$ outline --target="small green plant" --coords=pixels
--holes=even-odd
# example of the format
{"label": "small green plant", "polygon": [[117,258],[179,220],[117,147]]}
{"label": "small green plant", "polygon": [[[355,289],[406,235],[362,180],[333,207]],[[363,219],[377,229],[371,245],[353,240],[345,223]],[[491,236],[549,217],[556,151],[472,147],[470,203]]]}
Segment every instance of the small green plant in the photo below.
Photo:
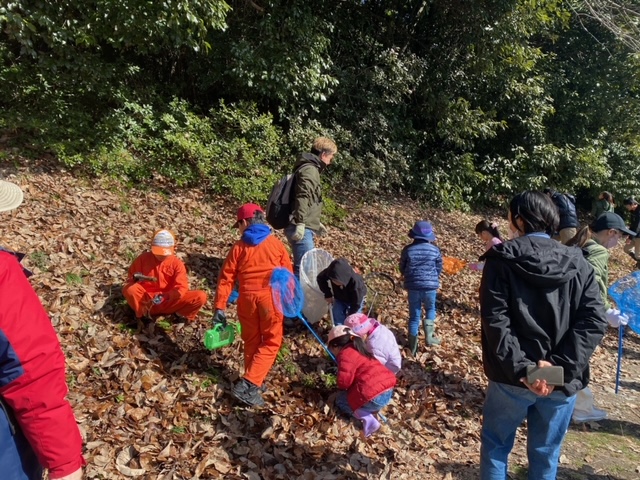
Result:
{"label": "small green plant", "polygon": [[329,389],[334,388],[336,387],[337,383],[336,375],[332,374],[326,374],[322,373],[321,376],[324,386]]}
{"label": "small green plant", "polygon": [[172,326],[171,322],[167,320],[161,319],[163,320],[158,320],[156,323],[156,325],[166,331],[167,330],[171,330]]}
{"label": "small green plant", "polygon": [[123,332],[124,333],[132,333],[136,331],[136,326],[129,325],[124,323],[120,323],[118,326],[119,331]]}
{"label": "small green plant", "polygon": [[129,214],[133,212],[133,208],[132,207],[126,200],[122,200],[120,204],[120,207],[123,212],[124,213]]}
{"label": "small green plant", "polygon": [[46,271],[50,262],[49,256],[45,252],[41,251],[35,251],[30,254],[29,257],[30,262],[36,267],[42,271]]}
{"label": "small green plant", "polygon": [[82,278],[79,274],[73,273],[67,273],[65,277],[66,283],[69,285],[78,285],[82,283]]}
{"label": "small green plant", "polygon": [[171,430],[172,433],[177,434],[181,434],[185,433],[186,429],[185,427],[181,426],[174,426]]}
{"label": "small green plant", "polygon": [[77,378],[75,374],[76,373],[71,372],[66,375],[67,384],[69,388],[69,389],[73,390],[77,383]]}
{"label": "small green plant", "polygon": [[289,377],[293,376],[298,373],[298,366],[294,363],[290,361],[288,361],[284,363],[284,369],[287,374]]}
{"label": "small green plant", "polygon": [[212,368],[211,368],[206,371],[206,374],[208,378],[212,383],[212,384],[216,384],[220,383],[221,379],[221,373],[218,369]]}
{"label": "small green plant", "polygon": [[125,259],[129,262],[127,263],[132,263],[137,257],[138,256],[136,251],[129,247],[128,246],[124,253]]}
{"label": "small green plant", "polygon": [[123,402],[125,398],[124,394],[121,393],[121,394],[116,395],[115,398],[116,403],[121,403]]}
{"label": "small green plant", "polygon": [[310,374],[305,374],[302,379],[302,382],[305,387],[310,388],[315,388],[316,386],[316,379],[314,375]]}
{"label": "small green plant", "polygon": [[277,355],[276,359],[276,363],[280,363],[285,362],[290,355],[291,351],[287,344],[283,343]]}
{"label": "small green plant", "polygon": [[102,377],[103,373],[103,372],[99,367],[93,366],[92,369],[93,374],[99,377]]}
{"label": "small green plant", "polygon": [[200,245],[203,245],[206,241],[205,237],[202,235],[197,235],[195,238],[195,242]]}
{"label": "small green plant", "polygon": [[213,386],[213,382],[211,379],[207,379],[203,381],[202,381],[200,385],[200,389],[203,390],[207,390],[212,384]]}

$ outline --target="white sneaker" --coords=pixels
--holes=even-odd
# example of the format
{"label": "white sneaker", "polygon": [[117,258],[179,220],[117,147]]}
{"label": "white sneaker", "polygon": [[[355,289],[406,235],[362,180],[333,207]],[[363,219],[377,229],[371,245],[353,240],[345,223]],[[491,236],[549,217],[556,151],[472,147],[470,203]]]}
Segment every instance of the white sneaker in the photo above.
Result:
{"label": "white sneaker", "polygon": [[580,422],[599,421],[605,419],[608,415],[606,411],[593,407],[591,411],[587,412],[575,410],[571,419],[575,422]]}

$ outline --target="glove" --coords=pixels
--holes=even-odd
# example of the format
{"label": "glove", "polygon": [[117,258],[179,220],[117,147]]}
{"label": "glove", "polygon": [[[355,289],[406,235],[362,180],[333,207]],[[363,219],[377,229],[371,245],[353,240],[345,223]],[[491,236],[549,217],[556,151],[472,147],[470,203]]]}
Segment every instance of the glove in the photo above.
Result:
{"label": "glove", "polygon": [[291,238],[292,238],[293,241],[300,241],[303,239],[305,232],[305,224],[297,224],[296,227],[295,231]]}
{"label": "glove", "polygon": [[222,324],[224,328],[225,327],[227,326],[227,321],[226,316],[223,310],[216,310],[214,315],[212,319],[212,324],[213,322],[214,326],[217,324]]}
{"label": "glove", "polygon": [[608,309],[606,313],[607,319],[611,327],[617,328],[622,325],[627,325],[629,318],[626,314],[621,314],[620,310],[614,309]]}
{"label": "glove", "polygon": [[321,237],[325,236],[328,234],[328,230],[321,222],[318,231],[318,235]]}

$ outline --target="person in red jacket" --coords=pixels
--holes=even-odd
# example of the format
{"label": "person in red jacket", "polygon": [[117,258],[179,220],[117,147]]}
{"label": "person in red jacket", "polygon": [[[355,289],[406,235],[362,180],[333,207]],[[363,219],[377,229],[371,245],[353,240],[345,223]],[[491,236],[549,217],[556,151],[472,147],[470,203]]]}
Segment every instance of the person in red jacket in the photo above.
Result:
{"label": "person in red jacket", "polygon": [[348,327],[344,325],[337,325],[329,333],[329,349],[335,355],[338,365],[337,386],[340,390],[336,399],[336,406],[349,416],[353,416],[361,420],[363,424],[363,433],[366,438],[374,433],[381,427],[375,415],[390,402],[396,382],[396,376],[376,359],[366,348],[364,341]]}
{"label": "person in red jacket", "polygon": [[[82,454],[82,439],[70,404],[65,398],[68,391],[65,375],[65,358],[50,320],[28,280],[14,253],[1,249],[0,257],[0,477],[4,480],[41,480],[44,468],[48,469],[50,480],[81,480],[84,461]],[[22,192],[18,186],[8,182],[0,181],[0,211],[7,211],[19,206],[23,198]]]}
{"label": "person in red jacket", "polygon": [[292,264],[288,252],[281,241],[271,234],[271,228],[267,225],[264,211],[256,204],[248,203],[240,207],[237,212],[237,221],[235,225],[241,233],[241,239],[234,244],[227,256],[221,269],[214,303],[216,311],[213,319],[214,323],[226,323],[226,317],[224,311],[236,280],[239,284],[239,296],[237,302],[237,313],[241,326],[241,337],[244,342],[244,376],[233,388],[233,395],[239,400],[251,406],[263,406],[264,402],[260,390],[266,376],[274,363],[282,343],[283,331],[283,314],[274,305],[270,283],[271,276],[275,268],[283,267],[292,272]]}
{"label": "person in red jacket", "polygon": [[127,281],[123,287],[122,293],[138,319],[147,316],[177,314],[190,322],[194,321],[198,313],[207,300],[206,292],[198,290],[189,290],[188,278],[185,265],[175,254],[175,237],[171,231],[164,229],[155,232],[152,237],[151,250],[143,253],[135,259],[129,269]]}

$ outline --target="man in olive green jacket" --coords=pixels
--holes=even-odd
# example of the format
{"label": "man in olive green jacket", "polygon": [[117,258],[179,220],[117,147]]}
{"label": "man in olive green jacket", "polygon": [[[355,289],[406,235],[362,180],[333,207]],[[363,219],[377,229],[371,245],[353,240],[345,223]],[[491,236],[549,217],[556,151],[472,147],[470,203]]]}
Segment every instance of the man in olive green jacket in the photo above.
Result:
{"label": "man in olive green jacket", "polygon": [[315,247],[314,242],[314,235],[326,235],[326,229],[320,221],[322,209],[322,190],[320,174],[331,162],[337,151],[336,145],[331,139],[324,137],[319,137],[314,140],[310,153],[303,153],[298,159],[294,168],[295,182],[295,196],[291,222],[284,232],[292,248],[293,254],[294,274],[299,277],[300,262],[304,254]]}

